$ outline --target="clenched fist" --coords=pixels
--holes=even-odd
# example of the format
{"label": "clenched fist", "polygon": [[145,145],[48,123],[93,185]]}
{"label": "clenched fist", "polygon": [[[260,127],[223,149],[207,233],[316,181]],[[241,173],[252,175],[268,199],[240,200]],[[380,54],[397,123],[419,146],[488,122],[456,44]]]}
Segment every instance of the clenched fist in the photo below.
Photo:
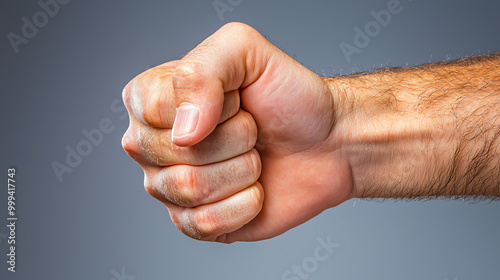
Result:
{"label": "clenched fist", "polygon": [[180,60],[166,63],[144,72],[128,83],[123,92],[123,98],[130,117],[130,125],[123,138],[122,144],[126,152],[144,169],[146,191],[167,206],[172,220],[179,230],[195,239],[230,243],[236,241],[253,241],[274,237],[310,219],[325,210],[353,197],[353,179],[349,162],[340,149],[342,138],[339,133],[341,94],[335,94],[325,79],[308,70],[274,46],[254,29],[241,23],[230,23],[220,29]]}

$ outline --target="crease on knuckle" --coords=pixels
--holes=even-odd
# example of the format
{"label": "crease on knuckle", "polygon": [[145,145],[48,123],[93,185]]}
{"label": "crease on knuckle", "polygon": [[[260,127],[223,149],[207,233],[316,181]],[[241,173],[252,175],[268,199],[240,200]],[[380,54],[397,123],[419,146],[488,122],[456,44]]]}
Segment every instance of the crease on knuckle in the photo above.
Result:
{"label": "crease on knuckle", "polygon": [[[172,79],[173,88],[181,92],[186,90],[191,91],[199,91],[204,88],[207,79],[207,75],[204,64],[195,60],[189,61],[179,63],[176,67]],[[197,56],[199,60],[201,48],[200,46],[197,50]]]}
{"label": "crease on knuckle", "polygon": [[240,124],[244,132],[243,136],[247,139],[246,143],[245,152],[250,150],[255,146],[257,138],[257,128],[253,119],[251,115],[250,114],[245,112],[244,119],[243,117]]}
{"label": "crease on knuckle", "polygon": [[193,219],[193,214],[191,209],[186,209],[180,213],[176,213],[173,211],[169,211],[171,219],[175,226],[184,234],[194,239],[199,240],[203,240],[203,234],[198,228]]}
{"label": "crease on knuckle", "polygon": [[159,112],[156,109],[155,103],[156,103],[157,96],[158,92],[154,90],[150,90],[145,98],[143,106],[142,117],[146,124],[154,126],[156,124],[160,122]]}
{"label": "crease on knuckle", "polygon": [[253,186],[250,190],[251,203],[250,208],[253,212],[259,212],[262,206],[262,195],[261,191],[263,191],[257,186]]}
{"label": "crease on knuckle", "polygon": [[191,208],[187,208],[180,213],[171,213],[171,218],[173,222],[180,231],[186,235],[194,239],[199,240],[212,240],[213,235],[212,233],[214,228],[211,224],[206,224],[209,218],[207,218],[206,209],[195,210]]}
{"label": "crease on knuckle", "polygon": [[246,157],[245,161],[247,169],[252,176],[252,182],[249,183],[253,183],[259,178],[260,174],[260,162],[257,153],[253,150],[251,150],[249,156]]}
{"label": "crease on knuckle", "polygon": [[157,185],[154,185],[150,188],[153,192],[149,194],[161,201],[167,201],[172,203],[178,205],[180,200],[176,194],[176,184],[174,181],[170,172],[164,172],[159,178]]}
{"label": "crease on knuckle", "polygon": [[192,207],[197,206],[200,200],[199,194],[196,190],[197,184],[197,173],[195,169],[190,166],[182,166],[176,173],[177,178],[175,186],[176,186],[177,198],[179,205],[187,207]]}
{"label": "crease on knuckle", "polygon": [[146,155],[149,159],[154,158],[156,153],[155,152],[151,147],[155,147],[155,143],[153,143],[154,139],[153,134],[149,133],[146,127],[140,126],[138,130],[137,131],[136,137],[138,146],[141,152]]}
{"label": "crease on knuckle", "polygon": [[170,163],[175,161],[175,151],[169,141],[162,137],[161,129],[153,128],[144,126],[140,126],[137,132],[136,136],[138,148],[141,153],[146,157],[149,163],[158,166],[162,166],[169,165]]}
{"label": "crease on knuckle", "polygon": [[217,233],[221,228],[221,225],[219,220],[209,209],[203,208],[205,209],[199,209],[195,215],[195,222],[197,230],[201,235],[202,238],[208,238],[213,235]]}
{"label": "crease on knuckle", "polygon": [[213,176],[200,173],[198,175],[198,183],[195,195],[196,195],[196,200],[198,204],[202,204],[213,198],[213,197],[217,195],[217,189],[215,185],[214,184],[214,180]]}
{"label": "crease on knuckle", "polygon": [[[167,98],[167,93],[170,89],[166,86],[169,84],[164,77],[159,74],[157,74],[161,76],[157,76],[151,83],[157,85],[150,88],[144,102],[144,109],[142,113],[142,116],[146,123],[152,126],[171,127],[172,124],[168,122],[168,118],[167,118],[169,110],[166,110],[166,108],[172,108],[171,104],[169,104],[173,101]],[[165,84],[167,85],[160,85]]]}

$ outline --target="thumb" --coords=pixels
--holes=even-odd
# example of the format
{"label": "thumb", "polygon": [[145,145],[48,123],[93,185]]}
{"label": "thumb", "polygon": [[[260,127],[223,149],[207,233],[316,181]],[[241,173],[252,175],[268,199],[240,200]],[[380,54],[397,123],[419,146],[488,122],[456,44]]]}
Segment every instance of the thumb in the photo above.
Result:
{"label": "thumb", "polygon": [[222,113],[224,101],[224,93],[248,86],[259,78],[264,71],[271,52],[270,43],[254,29],[247,25],[240,23],[231,23],[224,26],[204,41],[180,60],[174,71],[173,78],[173,86],[176,105],[176,115],[172,130],[172,142],[179,146],[190,146],[199,142],[209,135],[215,128]]}

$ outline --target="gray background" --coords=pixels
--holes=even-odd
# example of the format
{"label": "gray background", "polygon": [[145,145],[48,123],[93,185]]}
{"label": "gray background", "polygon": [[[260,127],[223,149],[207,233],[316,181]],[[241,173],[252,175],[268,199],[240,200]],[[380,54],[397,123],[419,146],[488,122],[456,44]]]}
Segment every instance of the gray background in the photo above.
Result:
{"label": "gray background", "polygon": [[[353,43],[355,25],[361,27],[373,19],[369,11],[385,9],[389,0],[339,1],[255,1],[245,0],[220,18],[211,1],[73,1],[60,7],[59,12],[32,38],[15,53],[7,37],[8,32],[21,33],[22,17],[30,19],[40,8],[36,1],[4,1],[0,6],[1,155],[0,234],[6,233],[6,195],[7,167],[17,167],[18,190],[17,273],[7,273],[6,240],[0,235],[0,279],[120,279],[115,272],[142,279],[281,279],[286,270],[312,256],[319,237],[324,239],[328,236],[341,246],[310,274],[308,279],[500,279],[500,203],[452,201],[407,202],[397,201],[375,202],[351,200],[276,238],[256,243],[216,244],[196,241],[182,235],[173,225],[164,206],[147,195],[143,188],[143,171],[121,150],[120,139],[128,124],[122,113],[111,109],[111,104],[121,97],[121,89],[131,78],[150,67],[180,57],[226,22],[239,21],[252,25],[290,55],[318,74],[348,73],[383,65],[409,65],[498,50],[500,45],[499,1],[470,1],[400,0],[404,10],[393,18],[360,54],[354,54],[349,64],[338,47],[341,42]],[[106,117],[115,127],[72,172],[64,174],[62,183],[57,178],[50,164],[55,161],[65,163],[66,146],[74,147],[84,139],[82,129],[93,130]]]}

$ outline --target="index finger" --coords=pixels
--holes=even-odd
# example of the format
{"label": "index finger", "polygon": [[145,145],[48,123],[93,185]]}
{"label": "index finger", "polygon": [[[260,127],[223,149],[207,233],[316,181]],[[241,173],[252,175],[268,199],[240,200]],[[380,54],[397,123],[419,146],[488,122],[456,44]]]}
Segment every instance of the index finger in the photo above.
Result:
{"label": "index finger", "polygon": [[[173,125],[176,112],[176,105],[172,80],[173,72],[179,61],[171,61],[148,70],[135,77],[125,87],[122,93],[123,100],[130,117],[138,120],[144,124],[153,127],[170,129]],[[240,106],[240,98],[238,89],[224,93],[224,99],[223,110],[218,123],[221,123],[235,115],[238,111]]]}
{"label": "index finger", "polygon": [[175,117],[175,102],[173,94],[173,87],[172,82],[173,70],[179,61],[171,61],[148,70],[140,74],[131,80],[124,88],[122,94],[122,98],[130,116],[135,118],[145,124],[153,127],[164,128],[171,128]]}

